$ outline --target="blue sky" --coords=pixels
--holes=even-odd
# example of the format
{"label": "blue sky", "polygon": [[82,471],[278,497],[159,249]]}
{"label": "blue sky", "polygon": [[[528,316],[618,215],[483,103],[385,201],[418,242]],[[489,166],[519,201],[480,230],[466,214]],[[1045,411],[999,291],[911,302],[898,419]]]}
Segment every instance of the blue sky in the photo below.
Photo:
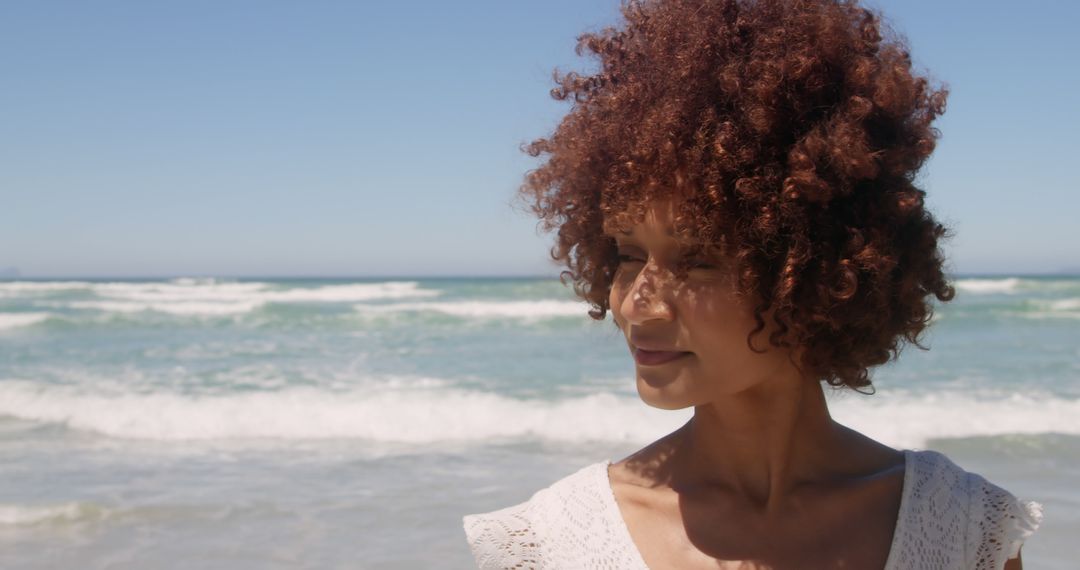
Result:
{"label": "blue sky", "polygon": [[[546,259],[551,236],[537,233],[535,221],[509,204],[524,172],[534,164],[517,146],[552,129],[567,106],[549,99],[551,69],[581,69],[592,64],[573,55],[576,34],[615,22],[618,0],[478,1],[459,2],[111,1],[97,2],[10,0],[0,6],[0,267],[17,267],[24,276],[297,275],[402,276],[445,275],[555,275],[558,269]],[[944,134],[921,179],[931,207],[958,235],[947,246],[952,269],[957,273],[1080,272],[1078,171],[1079,83],[1072,36],[1080,18],[1076,2],[878,1],[867,4],[881,9],[909,39],[915,62],[951,88],[948,111],[937,124]]]}

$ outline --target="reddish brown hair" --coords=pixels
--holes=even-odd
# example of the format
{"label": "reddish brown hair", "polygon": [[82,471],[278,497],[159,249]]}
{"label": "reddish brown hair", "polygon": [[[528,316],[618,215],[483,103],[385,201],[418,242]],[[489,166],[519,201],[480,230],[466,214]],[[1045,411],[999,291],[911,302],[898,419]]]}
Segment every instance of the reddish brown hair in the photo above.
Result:
{"label": "reddish brown hair", "polygon": [[545,160],[528,175],[518,194],[540,218],[545,231],[558,230],[551,257],[567,267],[561,274],[592,307],[590,317],[603,320],[618,259],[614,241],[603,228],[639,222],[649,201],[678,193],[685,197],[674,222],[678,236],[719,249],[734,262],[740,292],[752,300],[758,325],[747,340],[764,330],[767,311],[779,329],[768,338],[771,345],[804,347],[800,367],[833,386],[870,387],[869,368],[897,357],[905,339],[916,346],[933,313],[930,296],[946,302],[955,294],[945,278],[939,242],[948,232],[924,207],[924,192],[914,184],[916,174],[932,151],[939,133],[930,125],[944,110],[947,92],[914,72],[904,40],[884,26],[880,15],[849,0],[645,0],[623,2],[623,25],[578,37],[578,55],[586,52],[600,60],[596,73],[556,73],[553,97],[573,104],[552,135],[526,145],[526,152]]}

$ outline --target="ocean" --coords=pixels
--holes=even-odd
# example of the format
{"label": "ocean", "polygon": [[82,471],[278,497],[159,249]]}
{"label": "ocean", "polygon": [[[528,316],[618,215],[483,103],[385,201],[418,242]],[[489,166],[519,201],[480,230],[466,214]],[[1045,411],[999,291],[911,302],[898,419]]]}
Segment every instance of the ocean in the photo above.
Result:
{"label": "ocean", "polygon": [[[471,568],[460,516],[509,506],[591,462],[621,458],[686,422],[691,412],[650,409],[635,394],[632,358],[610,318],[597,322],[557,279],[181,279],[165,280],[0,280],[0,568],[141,568]],[[1023,548],[1027,568],[1075,569],[1080,515],[1080,277],[970,276],[956,278],[957,299],[939,307],[924,341],[932,350],[905,349],[899,360],[874,371],[877,394],[830,393],[830,409],[837,420],[894,447],[941,450],[962,466],[1045,508],[1045,523]]]}

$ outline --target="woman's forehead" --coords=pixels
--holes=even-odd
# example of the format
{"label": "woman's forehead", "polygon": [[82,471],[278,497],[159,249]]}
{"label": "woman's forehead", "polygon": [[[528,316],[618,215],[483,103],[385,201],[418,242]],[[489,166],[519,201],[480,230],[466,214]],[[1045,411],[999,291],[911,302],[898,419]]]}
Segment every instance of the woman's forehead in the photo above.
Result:
{"label": "woman's forehead", "polygon": [[634,210],[629,210],[606,217],[603,221],[603,233],[609,237],[630,242],[652,242],[663,248],[671,248],[689,252],[702,252],[712,255],[725,255],[727,238],[721,235],[716,239],[710,239],[699,232],[700,227],[694,226],[694,216],[680,228],[675,228],[675,222],[681,202],[669,198],[662,201],[655,200],[645,204]]}
{"label": "woman's forehead", "polygon": [[638,234],[651,234],[675,240],[683,241],[691,236],[680,236],[676,229],[674,224],[677,214],[677,205],[675,201],[667,199],[650,201],[635,211],[636,216],[630,212],[626,212],[605,218],[602,225],[605,234],[618,237],[628,237]]}

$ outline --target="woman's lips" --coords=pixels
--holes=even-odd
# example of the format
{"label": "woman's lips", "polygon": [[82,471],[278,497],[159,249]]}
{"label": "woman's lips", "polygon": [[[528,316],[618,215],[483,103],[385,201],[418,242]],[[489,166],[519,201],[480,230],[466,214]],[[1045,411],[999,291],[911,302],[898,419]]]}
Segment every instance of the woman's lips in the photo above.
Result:
{"label": "woman's lips", "polygon": [[639,348],[636,348],[633,353],[636,362],[641,365],[657,365],[666,363],[680,358],[687,355],[691,354],[690,352],[674,351],[652,351]]}

